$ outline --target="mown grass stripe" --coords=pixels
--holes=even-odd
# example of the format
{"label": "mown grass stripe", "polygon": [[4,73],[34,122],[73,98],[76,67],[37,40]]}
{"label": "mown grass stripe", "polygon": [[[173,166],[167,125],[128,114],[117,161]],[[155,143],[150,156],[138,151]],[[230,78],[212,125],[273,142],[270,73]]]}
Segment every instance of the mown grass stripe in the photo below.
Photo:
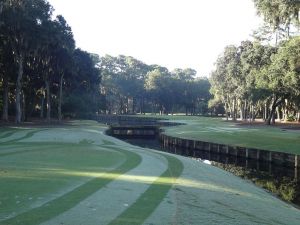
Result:
{"label": "mown grass stripe", "polygon": [[0,136],[0,139],[3,139],[11,136],[17,132],[15,131],[11,131],[13,132],[8,132]]}
{"label": "mown grass stripe", "polygon": [[[122,165],[115,169],[108,172],[108,174],[101,177],[95,178],[73,190],[64,195],[45,204],[39,207],[23,213],[16,216],[10,219],[6,220],[0,222],[0,225],[36,225],[48,220],[68,210],[95,192],[102,188],[110,182],[116,179],[121,175],[134,168],[140,164],[142,160],[138,154],[129,151],[118,149],[113,149],[119,151],[126,155],[127,159]],[[114,176],[111,175],[114,174]]]}
{"label": "mown grass stripe", "polygon": [[164,155],[168,161],[168,168],[159,178],[155,180],[147,190],[140,196],[134,204],[133,204],[125,211],[115,219],[108,224],[110,225],[134,225],[141,224],[150,216],[165,197],[173,185],[175,181],[181,174],[183,170],[183,165],[181,161],[174,157],[168,155]]}
{"label": "mown grass stripe", "polygon": [[[28,145],[22,144],[18,144],[6,143],[4,147],[3,148],[8,148],[4,150],[1,150],[0,148],[0,156],[1,157],[12,155],[14,155],[26,153],[37,152],[41,151],[45,151],[45,149],[40,147],[42,146],[41,145],[35,142],[35,143]],[[47,147],[50,148],[50,147],[55,148],[63,146],[61,144],[51,143],[47,143]],[[72,143],[65,143],[64,146],[73,147],[76,145]],[[29,147],[31,149],[26,149]],[[1,151],[5,151],[3,152],[1,152]],[[2,148],[2,146],[0,147]],[[44,146],[44,143],[43,144]],[[14,150],[11,150],[12,149]]]}
{"label": "mown grass stripe", "polygon": [[41,145],[57,145],[62,146],[67,145],[65,146],[70,145],[79,145],[78,143],[74,142],[75,143],[71,142],[57,142],[51,141],[53,142],[49,141],[39,141],[41,142],[36,141],[32,142],[34,141],[28,142],[30,141],[25,141],[27,142],[12,142],[2,143],[0,142],[1,145],[0,148],[7,146],[24,146]]}
{"label": "mown grass stripe", "polygon": [[40,148],[39,149],[35,149],[23,150],[16,151],[3,153],[0,153],[0,157],[3,157],[12,155],[16,155],[26,153],[38,152],[44,150]]}
{"label": "mown grass stripe", "polygon": [[11,143],[15,143],[15,142],[30,138],[36,133],[38,133],[38,132],[47,130],[49,129],[39,129],[41,130],[37,130],[31,131],[27,133],[22,137],[6,141],[0,142],[2,144]]}

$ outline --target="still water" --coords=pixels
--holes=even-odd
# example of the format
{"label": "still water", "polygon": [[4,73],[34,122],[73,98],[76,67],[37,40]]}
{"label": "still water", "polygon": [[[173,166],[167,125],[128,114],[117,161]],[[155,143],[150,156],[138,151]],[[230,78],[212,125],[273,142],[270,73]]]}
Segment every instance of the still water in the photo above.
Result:
{"label": "still water", "polygon": [[300,209],[300,169],[284,167],[265,162],[260,162],[253,160],[231,156],[228,156],[201,151],[197,151],[175,147],[168,147],[166,148],[162,146],[157,138],[153,139],[125,138],[123,140],[134,145],[163,151],[194,158],[196,160],[202,161],[232,173],[235,175],[251,181],[258,186],[263,188],[284,200],[293,204]]}

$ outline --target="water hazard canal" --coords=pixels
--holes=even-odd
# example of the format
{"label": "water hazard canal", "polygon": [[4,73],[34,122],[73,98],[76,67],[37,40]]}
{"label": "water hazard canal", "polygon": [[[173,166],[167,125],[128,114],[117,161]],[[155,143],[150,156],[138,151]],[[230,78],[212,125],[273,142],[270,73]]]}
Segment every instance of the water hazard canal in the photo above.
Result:
{"label": "water hazard canal", "polygon": [[282,199],[293,204],[300,209],[300,168],[286,167],[270,163],[271,162],[265,162],[225,155],[212,153],[205,151],[200,151],[172,146],[162,146],[158,137],[147,138],[119,137],[118,138],[137,146],[144,147],[190,157],[196,160],[204,162],[212,165],[232,173],[237,176],[241,177],[248,180],[272,193]]}

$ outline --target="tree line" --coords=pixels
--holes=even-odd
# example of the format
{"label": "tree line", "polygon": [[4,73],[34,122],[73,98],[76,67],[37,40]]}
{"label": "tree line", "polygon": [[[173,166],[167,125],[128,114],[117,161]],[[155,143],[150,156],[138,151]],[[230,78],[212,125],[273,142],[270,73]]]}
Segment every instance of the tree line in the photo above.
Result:
{"label": "tree line", "polygon": [[177,68],[171,71],[164,67],[157,65],[148,65],[132,57],[122,55],[115,57],[107,55],[101,58],[100,63],[102,81],[101,86],[103,113],[130,114],[152,112],[150,113],[169,114],[180,112],[193,115],[206,114],[208,111],[208,102],[211,96],[209,92],[210,84],[208,78],[196,78],[196,71],[190,68],[184,69]]}
{"label": "tree line", "polygon": [[148,65],[135,58],[121,55],[116,57],[107,55],[102,57],[76,48],[72,30],[62,15],[53,16],[54,8],[45,0],[0,0],[0,111],[2,115],[2,120],[7,121],[14,119],[18,123],[26,120],[31,117],[39,117],[49,122],[54,116],[59,120],[70,117],[91,118],[97,113],[118,114],[129,114],[150,112],[159,113],[185,112],[187,114],[207,114],[210,86],[208,79],[195,77],[196,71],[192,69],[176,69],[170,73],[167,68],[156,65]]}
{"label": "tree line", "polygon": [[53,8],[46,0],[1,0],[0,4],[0,89],[2,98],[0,98],[0,106],[2,113],[2,119],[7,122],[10,116],[15,115],[15,121],[19,123],[28,117],[35,116],[39,116],[50,121],[51,116],[56,116],[60,121],[63,117],[62,110],[67,114],[87,114],[96,111],[100,96],[99,86],[101,79],[99,67],[99,57],[84,51],[75,47],[75,42],[71,28],[67,23],[63,16],[59,15],[53,18]]}
{"label": "tree line", "polygon": [[196,71],[190,68],[169,70],[159,65],[148,65],[141,61],[130,56],[120,55],[116,57],[106,55],[102,57],[76,48],[72,30],[62,15],[53,16],[53,7],[45,0],[0,0],[0,111],[5,122],[13,117],[18,124],[30,117],[39,117],[50,121],[51,117],[56,117],[59,121],[63,118],[71,117],[90,118],[100,113],[111,114],[130,114],[150,112],[164,114],[171,114],[177,112],[194,115],[203,115],[213,111],[217,114],[225,114],[234,120],[238,117],[253,120],[258,117],[264,118],[267,124],[274,122],[276,118],[287,120],[300,120],[300,102],[299,98],[300,86],[300,37],[296,35],[299,30],[299,1],[293,0],[253,0],[259,15],[264,18],[265,24],[253,34],[255,41],[244,41],[238,46],[227,46],[217,60],[215,69],[209,79],[196,77]]}
{"label": "tree line", "polygon": [[221,104],[224,106],[227,116],[231,116],[234,121],[238,116],[242,119],[247,119],[254,120],[258,117],[263,118],[267,124],[275,123],[275,119],[286,120],[295,120],[300,121],[300,38],[297,32],[293,33],[299,26],[299,11],[300,5],[299,1],[271,0],[254,0],[255,5],[259,15],[264,16],[265,24],[254,33],[255,41],[244,41],[238,46],[227,46],[217,60],[215,70],[212,72],[210,81],[212,86],[211,91],[214,97],[210,102],[210,107],[215,107]]}

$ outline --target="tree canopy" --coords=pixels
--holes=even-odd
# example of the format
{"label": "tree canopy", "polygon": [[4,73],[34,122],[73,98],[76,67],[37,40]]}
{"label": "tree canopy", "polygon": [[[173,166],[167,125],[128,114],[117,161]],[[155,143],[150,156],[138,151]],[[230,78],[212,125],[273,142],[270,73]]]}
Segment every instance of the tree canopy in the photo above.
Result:
{"label": "tree canopy", "polygon": [[[88,96],[87,99],[93,99],[89,96],[99,96],[100,73],[98,68],[92,58],[91,54],[86,53],[85,60],[81,59],[77,60],[78,54],[83,51],[79,49],[75,49],[75,42],[71,28],[62,15],[52,18],[53,7],[45,0],[2,0],[0,10],[0,70],[2,101],[1,107],[2,111],[2,119],[8,121],[10,116],[14,113],[16,122],[19,123],[28,117],[39,114],[42,118],[46,117],[50,123],[51,116],[57,116],[60,121],[63,116],[62,107],[69,113],[76,115],[77,111],[70,112],[65,96],[70,96],[73,90],[69,86],[75,86],[79,83],[93,83],[93,94],[87,87],[84,94]],[[87,105],[86,103],[85,112],[94,113],[98,110],[95,104]],[[82,96],[73,95],[73,100],[78,102],[82,100]],[[52,106],[57,107],[57,110],[53,110]]]}
{"label": "tree canopy", "polygon": [[[238,118],[253,120],[258,117],[264,118],[268,125],[278,119],[290,120],[295,119],[300,120],[299,102],[300,86],[300,63],[299,59],[300,49],[300,38],[295,34],[291,34],[291,29],[299,28],[299,13],[300,3],[296,0],[253,0],[258,15],[262,16],[265,22],[264,26],[257,32],[255,41],[242,41],[239,46],[227,45],[217,60],[210,78],[197,77],[194,68],[177,68],[171,71],[160,65],[149,65],[134,57],[122,55],[116,56],[105,55],[101,57],[96,54],[90,53],[76,47],[72,30],[62,15],[53,16],[53,7],[45,0],[0,0],[0,109],[3,121],[14,120],[19,123],[33,116],[43,118],[49,122],[53,116],[59,120],[70,117],[94,118],[97,113],[120,114],[131,114],[148,112],[166,114],[178,112],[195,115],[204,115],[211,111],[217,114],[225,113],[234,120]],[[272,36],[276,32],[276,46],[272,44],[266,36]]]}
{"label": "tree canopy", "polygon": [[212,74],[211,79],[212,86],[211,91],[214,96],[216,102],[219,99],[224,105],[226,110],[232,117],[235,120],[238,114],[243,119],[250,118],[254,120],[256,116],[260,116],[266,120],[268,125],[276,118],[288,120],[288,117],[295,116],[299,117],[299,102],[300,80],[299,76],[300,66],[299,55],[300,37],[294,37],[283,42],[277,47],[263,45],[257,42],[242,42],[239,47],[229,46],[225,48],[224,52],[217,61],[215,70]]}
{"label": "tree canopy", "polygon": [[[210,102],[210,106],[215,107],[220,103],[224,105],[226,113],[235,120],[239,115],[241,119],[248,119],[253,120],[257,117],[263,118],[267,124],[274,123],[276,118],[280,120],[296,120],[300,121],[299,100],[300,83],[299,72],[299,59],[300,55],[299,48],[300,41],[298,34],[290,35],[290,29],[299,27],[299,22],[300,2],[296,0],[253,0],[258,14],[263,17],[265,24],[255,33],[256,41],[244,41],[238,46],[227,46],[216,62],[216,69],[212,72],[210,81],[212,85],[211,92],[215,98]],[[275,31],[276,37],[275,46],[272,46],[271,38]]]}
{"label": "tree canopy", "polygon": [[110,113],[127,114],[151,112],[165,114],[176,112],[184,112],[194,114],[202,114],[207,112],[207,108],[209,97],[209,91],[210,85],[207,79],[195,79],[196,71],[192,69],[176,69],[171,72],[166,68],[158,65],[148,65],[130,56],[124,56],[122,55],[115,57],[107,55],[101,58],[101,75],[102,79],[101,90],[104,103],[103,112]]}

